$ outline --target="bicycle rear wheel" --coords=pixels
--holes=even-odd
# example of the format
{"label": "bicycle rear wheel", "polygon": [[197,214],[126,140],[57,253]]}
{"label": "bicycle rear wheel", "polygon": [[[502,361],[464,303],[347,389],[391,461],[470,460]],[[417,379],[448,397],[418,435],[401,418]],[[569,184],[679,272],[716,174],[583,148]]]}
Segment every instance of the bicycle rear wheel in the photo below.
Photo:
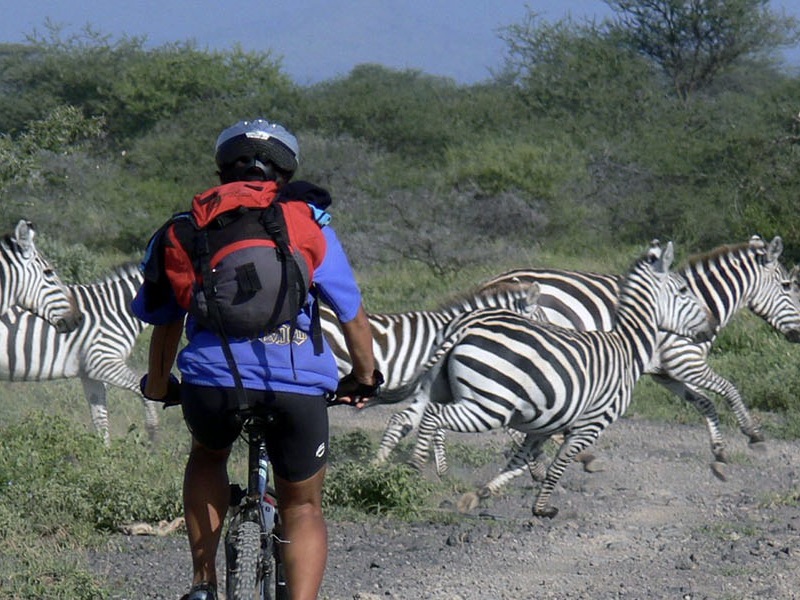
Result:
{"label": "bicycle rear wheel", "polygon": [[231,522],[225,541],[226,553],[226,596],[228,600],[272,600],[272,574],[271,549],[264,549],[261,533],[261,527],[257,521],[240,519],[238,514]]}

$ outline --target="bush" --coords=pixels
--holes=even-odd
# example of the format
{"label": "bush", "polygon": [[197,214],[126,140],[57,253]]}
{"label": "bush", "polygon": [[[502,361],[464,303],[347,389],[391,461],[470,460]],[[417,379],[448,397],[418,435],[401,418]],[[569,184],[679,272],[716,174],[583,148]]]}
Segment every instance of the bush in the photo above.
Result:
{"label": "bush", "polygon": [[106,448],[99,437],[63,419],[39,413],[33,413],[19,423],[7,426],[0,440],[0,497],[2,503],[15,508],[17,518],[38,535],[49,536],[63,530],[74,536],[87,538],[95,531],[112,531],[122,524],[132,521],[154,522],[163,519],[172,520],[181,514],[181,473],[174,456],[155,451],[135,436],[115,441],[111,448]]}
{"label": "bush", "polygon": [[402,518],[418,517],[433,492],[433,487],[414,469],[404,465],[372,466],[361,461],[339,463],[330,467],[324,490],[323,506],[335,515],[337,511],[352,509],[370,514],[388,514]]}

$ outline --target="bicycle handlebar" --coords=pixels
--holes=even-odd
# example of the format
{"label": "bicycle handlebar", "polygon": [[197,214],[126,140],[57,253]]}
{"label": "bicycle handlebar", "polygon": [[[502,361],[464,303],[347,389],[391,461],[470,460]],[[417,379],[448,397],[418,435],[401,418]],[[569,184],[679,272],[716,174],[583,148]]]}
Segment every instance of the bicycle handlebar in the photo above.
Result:
{"label": "bicycle handlebar", "polygon": [[163,408],[165,409],[171,406],[177,406],[181,404],[180,382],[175,375],[171,374],[170,373],[167,388],[167,392],[165,396],[161,398],[157,398],[151,397],[145,394],[145,390],[148,376],[146,373],[140,380],[139,386],[142,396],[148,400],[163,403]]}

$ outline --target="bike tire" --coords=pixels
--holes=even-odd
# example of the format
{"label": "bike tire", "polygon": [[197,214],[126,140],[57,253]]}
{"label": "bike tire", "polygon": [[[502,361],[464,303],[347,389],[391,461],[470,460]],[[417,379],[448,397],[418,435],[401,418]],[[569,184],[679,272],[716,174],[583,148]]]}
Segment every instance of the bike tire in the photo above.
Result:
{"label": "bike tire", "polygon": [[271,585],[271,573],[262,559],[263,553],[260,524],[251,520],[243,520],[232,523],[226,541],[226,600],[272,600]]}

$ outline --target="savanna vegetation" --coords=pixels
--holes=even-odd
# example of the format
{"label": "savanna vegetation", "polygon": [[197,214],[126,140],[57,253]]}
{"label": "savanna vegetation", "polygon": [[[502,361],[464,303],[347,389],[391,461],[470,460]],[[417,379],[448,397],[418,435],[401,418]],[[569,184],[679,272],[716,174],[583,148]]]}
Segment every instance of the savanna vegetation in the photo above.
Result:
{"label": "savanna vegetation", "polygon": [[[299,136],[302,154],[298,175],[332,191],[334,222],[361,280],[368,308],[374,312],[430,308],[484,278],[513,267],[550,266],[621,273],[652,237],[674,240],[680,258],[752,236],[783,236],[787,266],[800,260],[800,78],[796,67],[779,63],[778,50],[799,43],[797,22],[771,10],[768,1],[606,0],[615,17],[601,23],[543,21],[534,13],[500,32],[507,49],[505,67],[479,84],[467,85],[414,70],[394,70],[370,63],[355,67],[347,76],[304,87],[294,84],[271,53],[202,50],[190,42],[151,47],[141,38],[114,39],[90,29],[70,36],[52,25],[23,45],[0,45],[0,198],[6,230],[22,217],[36,222],[39,243],[68,281],[90,281],[123,261],[139,259],[151,233],[174,211],[185,209],[194,194],[216,183],[212,146],[219,130],[241,118],[264,116],[284,123]],[[77,381],[0,386],[0,596],[11,598],[102,598],[109,593],[82,565],[80,550],[126,521],[168,519],[180,514],[180,478],[185,445],[168,442],[170,435],[184,437],[179,414],[164,414],[164,439],[153,449],[142,440],[138,401],[112,389],[110,403],[115,440],[108,450],[90,433],[87,410]],[[734,380],[770,436],[800,437],[798,351],[753,317],[743,314],[722,335],[713,354],[714,367]],[[330,504],[350,510],[407,515],[420,510],[437,489],[401,467],[379,473],[347,461],[362,458],[375,440],[340,438],[328,492]],[[700,422],[696,413],[646,380],[639,385],[632,410],[652,417]],[[142,369],[145,350],[139,348],[133,362]]]}

